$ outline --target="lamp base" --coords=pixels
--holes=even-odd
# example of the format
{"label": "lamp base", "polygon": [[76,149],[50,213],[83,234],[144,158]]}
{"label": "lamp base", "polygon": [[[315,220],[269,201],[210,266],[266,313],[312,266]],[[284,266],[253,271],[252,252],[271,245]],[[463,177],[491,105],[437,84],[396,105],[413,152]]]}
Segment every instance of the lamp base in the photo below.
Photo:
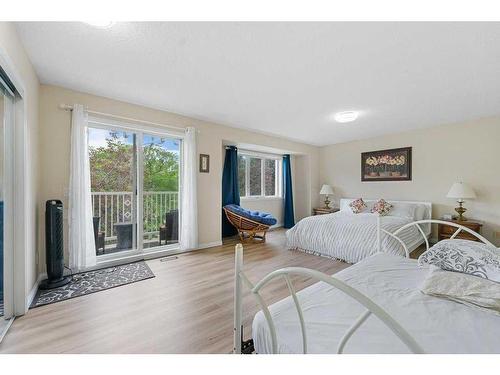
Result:
{"label": "lamp base", "polygon": [[456,207],[455,210],[459,215],[458,218],[459,221],[467,221],[467,220],[463,215],[467,210],[467,209],[463,207],[463,201],[458,201],[459,205],[459,207]]}
{"label": "lamp base", "polygon": [[327,195],[324,201],[325,207],[325,208],[330,209],[329,205],[331,202],[328,197]]}

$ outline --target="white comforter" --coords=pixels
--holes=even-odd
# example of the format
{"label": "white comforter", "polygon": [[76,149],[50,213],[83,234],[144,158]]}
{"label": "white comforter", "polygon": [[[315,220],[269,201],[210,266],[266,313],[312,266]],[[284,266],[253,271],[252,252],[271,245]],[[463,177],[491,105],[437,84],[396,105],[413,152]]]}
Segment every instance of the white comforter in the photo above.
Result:
{"label": "white comforter", "polygon": [[[419,289],[428,273],[428,267],[418,267],[416,261],[397,256],[379,253],[334,275],[367,295],[382,307],[412,335],[426,353],[500,353],[500,316],[451,301],[422,294]],[[324,283],[319,282],[297,293],[305,314],[309,353],[335,353],[339,340],[352,323],[365,310],[358,303],[343,293]],[[345,353],[408,353],[406,346],[380,321],[372,314],[354,334],[345,347]],[[297,312],[290,297],[273,304],[270,309],[277,330],[278,342],[278,352],[283,353],[302,353],[302,341]],[[254,318],[252,331],[257,353],[270,353],[272,348],[266,320],[260,311]]]}
{"label": "white comforter", "polygon": [[[286,232],[286,245],[288,249],[298,249],[315,254],[343,260],[349,263],[355,263],[378,252],[377,243],[377,219],[375,215],[369,213],[351,214],[340,211],[332,214],[312,216],[303,219]],[[414,220],[395,216],[383,216],[381,220],[381,227],[391,233],[400,227]],[[382,244],[384,252],[405,256],[404,250],[397,240],[386,235],[382,235]],[[423,241],[423,237],[414,226],[402,232],[399,237],[407,246],[412,243]]]}

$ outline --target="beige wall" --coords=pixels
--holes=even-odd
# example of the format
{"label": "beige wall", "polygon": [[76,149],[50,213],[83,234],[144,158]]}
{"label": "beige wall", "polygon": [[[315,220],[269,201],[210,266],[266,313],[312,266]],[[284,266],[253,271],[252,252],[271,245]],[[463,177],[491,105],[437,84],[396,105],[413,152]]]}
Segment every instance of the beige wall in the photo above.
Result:
{"label": "beige wall", "polygon": [[7,58],[10,63],[13,67],[17,76],[22,82],[24,86],[25,121],[27,128],[27,142],[26,146],[27,152],[27,177],[28,200],[26,203],[29,214],[26,220],[27,229],[26,266],[26,279],[24,280],[26,295],[30,292],[36,281],[38,275],[37,272],[36,259],[37,239],[36,235],[37,219],[36,205],[38,190],[38,172],[39,168],[37,156],[38,156],[38,114],[39,92],[39,81],[19,38],[13,24],[8,22],[0,22],[0,52],[2,56]]}
{"label": "beige wall", "polygon": [[[378,137],[370,139],[322,147],[320,153],[320,182],[332,184],[336,193],[336,198],[346,197],[387,198],[399,200],[420,200],[433,202],[433,218],[438,218],[445,213],[454,213],[455,202],[445,197],[453,182],[461,180],[470,184],[477,193],[477,199],[466,202],[467,216],[484,221],[484,235],[493,242],[500,246],[500,233],[495,234],[500,228],[500,117],[471,122],[448,125]],[[412,146],[413,167],[412,172],[412,181],[404,182],[360,182],[360,152],[407,146]]]}
{"label": "beige wall", "polygon": [[[198,173],[198,183],[199,239],[201,244],[210,244],[221,240],[221,185],[223,158],[223,141],[238,143],[249,143],[287,151],[293,154],[300,154],[300,158],[305,160],[299,165],[303,170],[295,172],[301,184],[306,178],[308,187],[302,194],[297,194],[296,199],[303,199],[309,201],[300,203],[296,214],[299,218],[308,215],[314,202],[310,200],[312,195],[309,189],[318,190],[319,176],[318,162],[319,148],[267,135],[255,133],[157,110],[52,86],[42,85],[40,99],[40,123],[43,131],[40,135],[40,165],[41,171],[39,212],[39,234],[43,236],[44,221],[43,216],[43,206],[46,199],[61,198],[67,208],[67,193],[69,177],[70,131],[70,113],[57,108],[62,103],[70,104],[77,103],[85,105],[93,110],[145,120],[185,127],[194,125],[198,130],[198,153],[210,154],[211,173]],[[42,270],[44,262],[44,248],[40,246],[39,257]]]}

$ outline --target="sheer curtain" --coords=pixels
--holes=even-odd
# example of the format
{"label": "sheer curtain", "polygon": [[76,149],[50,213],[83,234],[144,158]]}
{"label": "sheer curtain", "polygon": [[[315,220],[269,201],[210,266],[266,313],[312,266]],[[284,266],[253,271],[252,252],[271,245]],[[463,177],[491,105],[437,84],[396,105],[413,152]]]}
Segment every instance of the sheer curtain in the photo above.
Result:
{"label": "sheer curtain", "polygon": [[197,156],[196,129],[192,127],[187,127],[183,145],[183,165],[182,188],[181,194],[182,198],[181,209],[181,230],[180,243],[181,249],[185,250],[196,249],[198,246],[198,231],[197,192]]}
{"label": "sheer curtain", "polygon": [[69,227],[69,265],[73,272],[83,270],[96,264],[96,254],[93,230],[93,218],[91,200],[90,168],[88,154],[88,138],[87,134],[88,122],[88,116],[82,105],[74,104],[72,113],[70,169],[68,219]]}

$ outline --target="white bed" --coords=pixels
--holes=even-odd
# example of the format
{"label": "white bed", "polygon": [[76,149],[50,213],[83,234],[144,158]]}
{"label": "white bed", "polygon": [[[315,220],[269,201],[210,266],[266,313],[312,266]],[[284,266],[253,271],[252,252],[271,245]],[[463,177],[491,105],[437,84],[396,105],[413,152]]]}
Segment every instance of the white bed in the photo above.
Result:
{"label": "white bed", "polygon": [[[248,287],[262,309],[255,317],[252,326],[253,345],[258,353],[500,353],[500,315],[497,311],[473,307],[444,298],[423,294],[420,290],[425,278],[427,285],[429,268],[418,266],[417,261],[410,259],[406,244],[400,240],[400,234],[410,227],[417,227],[420,234],[425,237],[422,225],[445,224],[458,228],[449,240],[452,241],[462,230],[475,237],[490,249],[497,249],[487,239],[470,229],[454,223],[429,219],[409,223],[393,232],[389,232],[379,226],[379,232],[400,241],[405,250],[406,257],[384,253],[378,253],[332,276],[308,268],[288,267],[273,271],[254,284],[246,276],[243,270],[243,246],[238,244],[235,251],[234,353],[248,352],[248,343],[242,341],[242,286]],[[284,279],[291,296],[268,307],[260,292],[273,279]],[[295,292],[291,278],[293,274],[319,281],[301,292]],[[429,251],[429,243],[425,238],[426,247]]]}
{"label": "white bed", "polygon": [[[381,250],[388,253],[405,256],[404,248],[394,239],[389,236],[382,236],[380,246],[377,240],[377,214],[368,213],[376,200],[365,200],[368,207],[363,213],[353,214],[348,205],[353,199],[340,199],[340,211],[332,214],[307,217],[298,222],[295,226],[286,232],[286,249],[299,250],[318,255],[342,260],[351,263],[356,263],[367,257],[376,253]],[[431,202],[421,202],[397,201],[390,200],[395,209],[386,216],[380,217],[380,224],[383,229],[391,233],[406,224],[417,220],[430,219],[432,213]],[[399,234],[401,238],[407,245],[410,253],[425,241],[415,226],[411,227]],[[427,237],[430,235],[430,225],[424,225],[423,230]]]}
{"label": "white bed", "polygon": [[[500,353],[500,317],[492,313],[481,311],[458,303],[424,295],[418,290],[429,269],[417,267],[415,260],[379,253],[336,274],[335,277],[346,282],[351,286],[363,293],[388,312],[399,322],[427,353]],[[337,343],[352,324],[356,317],[365,310],[360,304],[342,292],[325,283],[319,282],[297,293],[303,312],[307,333],[308,353],[336,353]],[[376,317],[371,315],[353,335],[345,347],[344,353],[409,353],[407,347]],[[278,353],[302,353],[302,339],[297,311],[290,296],[269,307],[276,328]],[[254,318],[252,330],[256,353],[271,353],[271,340],[267,323],[261,311]]]}

